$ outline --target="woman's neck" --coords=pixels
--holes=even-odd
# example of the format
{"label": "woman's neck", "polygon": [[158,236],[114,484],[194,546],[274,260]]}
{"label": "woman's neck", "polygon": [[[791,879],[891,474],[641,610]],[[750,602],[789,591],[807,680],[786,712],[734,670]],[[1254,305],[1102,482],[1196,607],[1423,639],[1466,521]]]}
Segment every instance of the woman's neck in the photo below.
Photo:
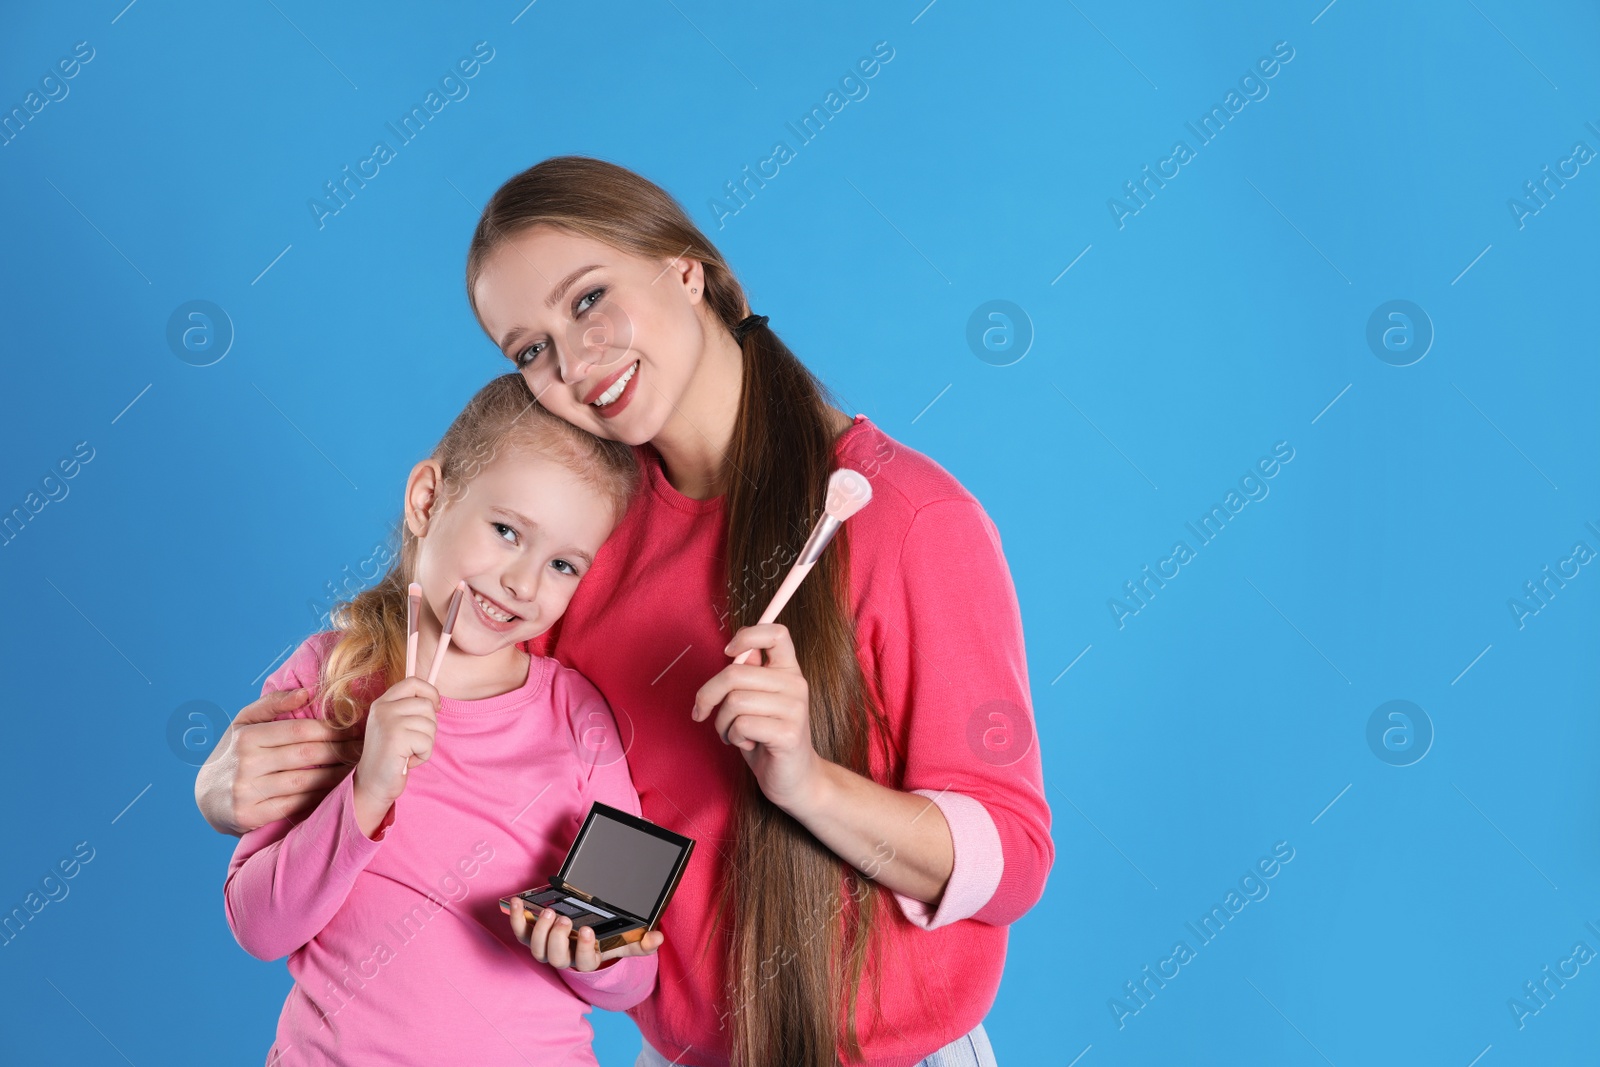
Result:
{"label": "woman's neck", "polygon": [[662,457],[664,472],[675,491],[694,499],[706,499],[721,493],[721,479],[738,414],[743,374],[743,355],[740,346],[720,324],[706,328],[707,346],[668,421],[650,442]]}
{"label": "woman's neck", "polygon": [[[722,483],[739,407],[743,373],[743,355],[740,346],[725,330],[714,327],[707,330],[708,348],[669,420],[650,442],[661,456],[665,476],[675,491],[693,499],[706,499],[723,493]],[[837,438],[853,421],[848,415],[830,406],[827,411],[833,436]]]}

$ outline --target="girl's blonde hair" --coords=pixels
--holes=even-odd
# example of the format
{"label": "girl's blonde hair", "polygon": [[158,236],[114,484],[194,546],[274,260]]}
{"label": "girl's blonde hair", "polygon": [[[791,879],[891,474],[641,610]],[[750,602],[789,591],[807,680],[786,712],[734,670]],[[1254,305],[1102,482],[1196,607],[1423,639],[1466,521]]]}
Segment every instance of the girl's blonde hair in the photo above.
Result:
{"label": "girl's blonde hair", "polygon": [[[533,451],[571,470],[607,499],[619,521],[638,482],[638,463],[631,446],[598,438],[576,427],[537,404],[521,374],[497,376],[471,398],[431,454],[443,471],[436,509],[448,507],[465,492],[475,476],[499,456]],[[369,704],[404,676],[408,587],[412,580],[421,543],[402,518],[399,527],[400,550],[392,566],[375,585],[336,605],[331,616],[341,634],[321,668],[315,698],[319,714],[332,725],[345,728],[363,719]]]}

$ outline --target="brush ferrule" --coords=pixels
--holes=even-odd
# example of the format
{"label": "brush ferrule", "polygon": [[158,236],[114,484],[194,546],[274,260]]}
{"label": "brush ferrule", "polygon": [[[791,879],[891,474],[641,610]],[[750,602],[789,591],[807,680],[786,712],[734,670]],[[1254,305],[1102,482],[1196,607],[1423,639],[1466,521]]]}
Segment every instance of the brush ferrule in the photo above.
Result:
{"label": "brush ferrule", "polygon": [[814,564],[842,525],[841,521],[830,514],[825,514],[813,530],[797,560],[797,564]]}

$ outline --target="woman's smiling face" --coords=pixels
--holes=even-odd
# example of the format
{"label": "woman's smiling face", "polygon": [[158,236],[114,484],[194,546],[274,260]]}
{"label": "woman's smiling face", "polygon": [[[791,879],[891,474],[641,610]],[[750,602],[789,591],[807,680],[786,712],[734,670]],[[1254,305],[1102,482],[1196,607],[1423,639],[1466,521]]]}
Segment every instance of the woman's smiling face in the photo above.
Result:
{"label": "woman's smiling face", "polygon": [[600,241],[537,223],[501,241],[484,259],[472,295],[483,329],[526,379],[543,407],[595,435],[636,445],[651,441],[671,418],[699,368],[706,338],[701,318],[704,288],[701,264],[691,259],[655,260],[630,255]]}

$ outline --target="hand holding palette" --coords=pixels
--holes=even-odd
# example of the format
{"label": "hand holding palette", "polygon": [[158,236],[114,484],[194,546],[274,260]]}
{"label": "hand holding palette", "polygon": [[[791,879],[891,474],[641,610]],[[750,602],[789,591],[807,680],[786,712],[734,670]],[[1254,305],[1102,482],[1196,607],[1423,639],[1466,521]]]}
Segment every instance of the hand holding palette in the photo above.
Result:
{"label": "hand holding palette", "polygon": [[501,910],[508,914],[518,904],[532,923],[548,908],[572,920],[571,940],[576,945],[580,929],[592,927],[599,952],[641,940],[656,924],[671,898],[693,850],[694,840],[605,804],[594,802],[558,873],[547,884],[501,900]]}

